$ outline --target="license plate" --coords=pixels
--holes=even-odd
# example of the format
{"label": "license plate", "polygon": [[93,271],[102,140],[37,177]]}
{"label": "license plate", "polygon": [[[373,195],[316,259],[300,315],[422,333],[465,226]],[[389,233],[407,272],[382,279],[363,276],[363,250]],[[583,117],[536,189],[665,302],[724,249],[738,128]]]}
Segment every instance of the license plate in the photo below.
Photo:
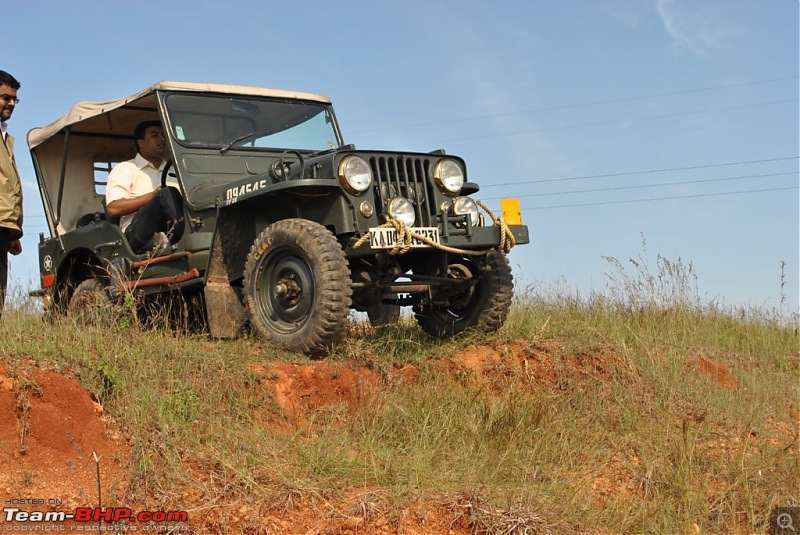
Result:
{"label": "license plate", "polygon": [[[389,249],[395,247],[397,239],[397,233],[396,229],[390,227],[388,228],[370,228],[370,247],[374,249]],[[409,227],[408,230],[417,234],[424,236],[435,243],[439,244],[439,229],[436,227]],[[411,242],[411,247],[429,247],[428,244],[414,237]]]}

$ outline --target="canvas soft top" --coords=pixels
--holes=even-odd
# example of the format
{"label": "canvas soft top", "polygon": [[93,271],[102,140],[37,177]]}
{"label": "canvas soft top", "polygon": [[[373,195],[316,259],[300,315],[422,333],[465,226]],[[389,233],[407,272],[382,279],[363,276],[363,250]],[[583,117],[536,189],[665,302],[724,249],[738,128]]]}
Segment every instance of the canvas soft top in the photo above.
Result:
{"label": "canvas soft top", "polygon": [[[78,130],[94,131],[92,118],[95,118],[97,123],[104,122],[102,130],[109,130],[109,125],[99,117],[111,111],[127,105],[142,105],[152,107],[155,112],[155,103],[153,96],[158,90],[173,91],[183,91],[231,94],[245,96],[255,96],[297,99],[327,103],[331,103],[327,97],[315,94],[250,86],[206,83],[171,81],[161,81],[130,96],[114,100],[102,102],[78,102],[63,116],[54,122],[46,126],[32,129],[28,134],[27,139],[29,147],[33,149],[61,131],[66,127],[82,123]],[[131,125],[126,125],[121,130],[129,135],[132,130]]]}

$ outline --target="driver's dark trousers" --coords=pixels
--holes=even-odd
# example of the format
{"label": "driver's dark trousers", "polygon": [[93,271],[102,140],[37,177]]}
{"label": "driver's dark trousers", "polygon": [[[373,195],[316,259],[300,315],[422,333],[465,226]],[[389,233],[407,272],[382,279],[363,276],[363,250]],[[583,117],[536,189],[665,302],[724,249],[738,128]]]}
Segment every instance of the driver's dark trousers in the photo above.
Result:
{"label": "driver's dark trousers", "polygon": [[172,186],[161,189],[149,202],[138,210],[131,222],[125,230],[125,235],[134,253],[139,254],[154,248],[154,235],[159,232],[164,232],[173,244],[180,240],[184,232],[185,224],[184,220],[182,199],[178,190]]}

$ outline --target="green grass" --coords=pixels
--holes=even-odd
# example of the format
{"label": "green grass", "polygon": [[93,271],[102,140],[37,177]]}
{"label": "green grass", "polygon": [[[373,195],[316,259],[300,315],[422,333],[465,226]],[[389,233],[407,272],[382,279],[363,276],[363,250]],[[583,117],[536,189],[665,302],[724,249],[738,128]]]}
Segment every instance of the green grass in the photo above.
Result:
{"label": "green grass", "polygon": [[[798,420],[789,413],[800,410],[800,354],[796,319],[773,311],[728,309],[716,303],[702,303],[693,289],[691,266],[658,258],[656,275],[649,275],[646,258],[635,262],[632,276],[614,260],[608,291],[584,297],[563,288],[531,289],[519,297],[503,330],[490,336],[469,334],[441,344],[427,338],[409,321],[375,332],[359,324],[327,359],[338,366],[375,369],[381,379],[380,393],[367,404],[326,406],[307,413],[301,423],[283,413],[264,385],[275,377],[253,371],[252,364],[269,362],[310,363],[304,356],[282,351],[252,339],[225,341],[127,322],[104,329],[78,328],[68,320],[47,324],[28,311],[7,312],[0,323],[0,351],[12,374],[37,366],[72,374],[101,402],[132,442],[131,481],[123,499],[149,503],[153,508],[181,509],[186,488],[194,489],[196,504],[240,503],[261,507],[291,506],[301,500],[316,503],[357,491],[363,497],[350,513],[367,516],[379,510],[394,518],[408,505],[431,500],[451,506],[454,516],[465,516],[475,533],[684,532],[696,523],[704,533],[765,533],[772,507],[800,504]],[[436,364],[476,344],[499,350],[513,343],[528,365],[509,358],[495,364],[480,378]],[[732,391],[686,367],[688,358],[702,355],[726,366],[739,383]],[[415,382],[397,380],[395,368],[413,364],[421,372]],[[546,379],[532,372],[539,356],[545,360]]]}

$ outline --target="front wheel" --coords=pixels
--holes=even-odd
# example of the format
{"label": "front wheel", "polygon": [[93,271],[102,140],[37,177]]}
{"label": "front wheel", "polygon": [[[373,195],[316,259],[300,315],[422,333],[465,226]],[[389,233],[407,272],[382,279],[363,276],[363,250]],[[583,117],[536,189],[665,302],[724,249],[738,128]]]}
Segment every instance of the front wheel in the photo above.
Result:
{"label": "front wheel", "polygon": [[[485,332],[497,331],[504,323],[509,311],[513,295],[513,279],[507,258],[502,252],[493,251],[482,258],[466,257],[451,258],[446,273],[447,278],[469,281],[463,291],[444,300],[418,304],[413,307],[415,318],[423,331],[435,338],[447,338],[473,327]],[[429,274],[443,276],[443,273],[434,272]]]}
{"label": "front wheel", "polygon": [[245,264],[244,283],[245,302],[251,326],[264,338],[285,348],[311,354],[322,352],[338,339],[345,327],[349,313],[351,290],[350,274],[343,250],[332,233],[317,223],[302,219],[288,219],[274,223],[262,231],[252,245]]}

